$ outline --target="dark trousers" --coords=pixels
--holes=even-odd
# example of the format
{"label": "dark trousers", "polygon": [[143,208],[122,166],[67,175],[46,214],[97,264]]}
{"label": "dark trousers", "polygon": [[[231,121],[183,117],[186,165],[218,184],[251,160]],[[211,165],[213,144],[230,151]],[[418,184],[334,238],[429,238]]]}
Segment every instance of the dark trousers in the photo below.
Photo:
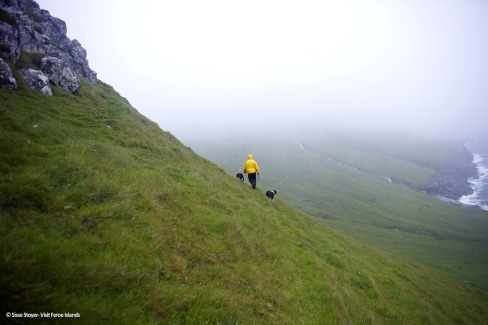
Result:
{"label": "dark trousers", "polygon": [[248,175],[248,179],[251,184],[253,188],[256,188],[256,173],[249,173]]}

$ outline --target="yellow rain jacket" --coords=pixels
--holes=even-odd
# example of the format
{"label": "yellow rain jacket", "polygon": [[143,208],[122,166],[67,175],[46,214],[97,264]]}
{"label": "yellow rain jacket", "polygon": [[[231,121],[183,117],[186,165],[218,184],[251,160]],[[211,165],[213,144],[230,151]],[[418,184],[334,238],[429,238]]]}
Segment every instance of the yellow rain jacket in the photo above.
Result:
{"label": "yellow rain jacket", "polygon": [[259,168],[257,163],[254,159],[253,161],[253,157],[251,154],[248,156],[248,160],[245,162],[244,167],[244,173],[258,173],[259,175]]}

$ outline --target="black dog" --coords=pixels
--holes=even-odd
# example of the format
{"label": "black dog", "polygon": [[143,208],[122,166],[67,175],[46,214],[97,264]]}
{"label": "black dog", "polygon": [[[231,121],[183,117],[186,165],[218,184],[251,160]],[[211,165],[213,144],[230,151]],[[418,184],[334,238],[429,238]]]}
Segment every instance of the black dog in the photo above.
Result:
{"label": "black dog", "polygon": [[267,191],[266,193],[266,197],[271,198],[269,199],[273,199],[276,194],[277,196],[277,191],[275,190],[271,190],[273,191]]}
{"label": "black dog", "polygon": [[236,176],[236,178],[241,179],[239,180],[244,181],[244,177],[242,173],[237,173]]}

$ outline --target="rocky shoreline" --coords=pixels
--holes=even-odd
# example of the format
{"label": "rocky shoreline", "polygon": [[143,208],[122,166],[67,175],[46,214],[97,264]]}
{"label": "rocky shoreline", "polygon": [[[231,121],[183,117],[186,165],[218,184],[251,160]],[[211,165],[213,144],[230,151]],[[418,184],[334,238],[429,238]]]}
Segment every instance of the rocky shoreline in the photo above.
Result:
{"label": "rocky shoreline", "polygon": [[445,166],[441,167],[438,171],[436,176],[428,188],[424,189],[428,194],[433,196],[442,197],[456,201],[458,201],[461,196],[471,194],[472,189],[467,179],[477,176],[478,172],[476,166],[473,161],[474,155],[465,147],[464,147],[455,152],[452,160]]}

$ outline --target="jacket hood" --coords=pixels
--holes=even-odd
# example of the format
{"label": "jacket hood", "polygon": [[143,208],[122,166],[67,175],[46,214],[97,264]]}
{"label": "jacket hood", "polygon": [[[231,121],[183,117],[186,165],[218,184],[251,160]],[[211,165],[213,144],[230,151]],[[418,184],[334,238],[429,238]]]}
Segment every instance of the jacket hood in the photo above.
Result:
{"label": "jacket hood", "polygon": [[253,157],[252,153],[251,155],[250,153],[248,156],[248,159],[252,159]]}

